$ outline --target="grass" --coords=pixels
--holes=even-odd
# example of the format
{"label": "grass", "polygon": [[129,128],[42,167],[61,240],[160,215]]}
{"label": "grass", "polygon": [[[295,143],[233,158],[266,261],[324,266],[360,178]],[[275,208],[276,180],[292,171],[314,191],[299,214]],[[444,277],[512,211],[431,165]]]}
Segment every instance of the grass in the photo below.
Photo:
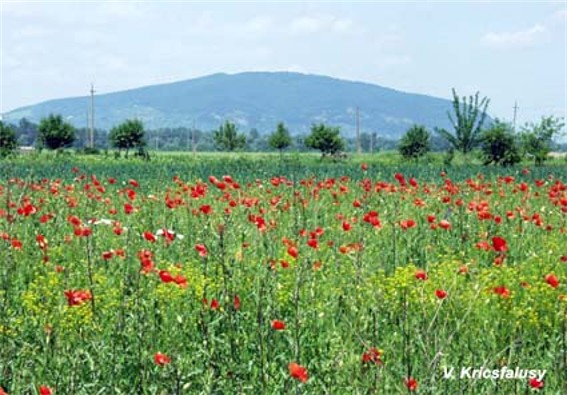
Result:
{"label": "grass", "polygon": [[[20,158],[0,164],[3,177],[0,181],[0,360],[0,388],[11,394],[38,393],[40,386],[49,386],[56,394],[293,393],[461,393],[478,394],[543,392],[557,395],[566,391],[566,288],[567,169],[553,162],[542,168],[488,168],[473,164],[444,167],[435,161],[425,164],[401,164],[393,152],[355,158],[339,163],[320,161],[316,155],[239,154],[157,155],[149,162],[74,156]],[[500,380],[444,379],[444,368],[470,367],[496,370],[504,367],[547,370],[541,383],[523,379]]]}

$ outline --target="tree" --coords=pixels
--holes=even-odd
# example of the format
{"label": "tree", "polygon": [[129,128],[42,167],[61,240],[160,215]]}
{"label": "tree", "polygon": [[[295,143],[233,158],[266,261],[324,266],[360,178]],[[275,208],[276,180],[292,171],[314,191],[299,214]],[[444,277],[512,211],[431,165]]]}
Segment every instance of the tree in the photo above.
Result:
{"label": "tree", "polygon": [[512,127],[510,124],[495,120],[492,126],[483,132],[480,139],[482,159],[485,165],[493,164],[503,166],[510,166],[521,162],[521,155],[518,143]]}
{"label": "tree", "polygon": [[213,137],[215,145],[219,150],[223,151],[227,151],[231,152],[244,147],[246,143],[246,138],[244,134],[238,134],[236,125],[228,121],[227,120],[224,124],[219,127],[219,129],[214,131]]}
{"label": "tree", "polygon": [[452,90],[453,98],[453,105],[454,117],[449,112],[447,115],[455,131],[454,135],[445,129],[441,128],[435,128],[435,131],[442,137],[456,150],[466,154],[472,151],[480,142],[481,131],[487,115],[486,111],[490,101],[486,96],[479,100],[479,93],[477,92],[474,96],[464,97],[461,100],[457,95],[455,89]]}
{"label": "tree", "polygon": [[529,156],[533,158],[535,165],[542,165],[546,159],[551,150],[552,138],[560,132],[564,125],[562,119],[551,116],[547,117],[542,117],[541,121],[537,124],[530,123],[524,126],[521,134],[522,146],[523,151]]}
{"label": "tree", "polygon": [[38,139],[41,147],[45,147],[52,150],[59,149],[69,146],[75,141],[76,136],[74,127],[70,123],[63,121],[62,116],[51,114],[46,118],[41,119],[38,128]]}
{"label": "tree", "polygon": [[327,155],[333,155],[344,149],[345,142],[340,136],[340,129],[337,127],[333,127],[327,126],[321,123],[312,125],[311,129],[311,133],[304,141],[306,147],[321,151],[323,157]]}
{"label": "tree", "polygon": [[0,120],[0,158],[6,157],[10,154],[15,151],[18,146],[16,135],[12,127],[6,125]]}
{"label": "tree", "polygon": [[269,144],[271,148],[279,150],[281,155],[285,149],[291,145],[292,141],[291,137],[288,131],[283,122],[278,123],[276,131],[270,135],[269,140]]}
{"label": "tree", "polygon": [[428,152],[430,151],[430,134],[424,126],[420,125],[414,125],[406,132],[399,142],[398,149],[403,158],[417,160]]}
{"label": "tree", "polygon": [[129,149],[138,149],[139,152],[143,154],[146,145],[144,127],[142,121],[135,119],[130,119],[112,128],[109,134],[109,139],[111,146],[118,149],[119,151],[126,150],[125,158],[128,158]]}
{"label": "tree", "polygon": [[30,146],[34,145],[34,143],[37,137],[38,131],[38,125],[33,123],[29,121],[25,118],[21,118],[19,122],[15,129],[20,145],[25,146]]}

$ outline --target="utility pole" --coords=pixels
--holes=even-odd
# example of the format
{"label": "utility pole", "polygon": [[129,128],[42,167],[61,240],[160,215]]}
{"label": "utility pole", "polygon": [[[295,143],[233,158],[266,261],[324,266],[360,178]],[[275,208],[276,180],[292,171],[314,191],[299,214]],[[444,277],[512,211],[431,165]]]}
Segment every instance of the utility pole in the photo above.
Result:
{"label": "utility pole", "polygon": [[91,91],[90,89],[91,97],[91,119],[90,140],[90,147],[94,149],[94,113],[95,115],[94,106],[94,94],[95,92],[93,83],[91,83]]}
{"label": "utility pole", "polygon": [[360,154],[361,154],[361,150],[360,131],[359,112],[359,108],[357,105],[356,110],[356,128],[357,148],[357,153]]}
{"label": "utility pole", "polygon": [[87,108],[86,115],[86,124],[84,137],[84,147],[87,147],[89,144],[89,135],[90,127],[89,112]]}
{"label": "utility pole", "polygon": [[192,129],[192,151],[194,155],[196,153],[195,138],[195,121],[193,118]]}
{"label": "utility pole", "polygon": [[514,107],[513,106],[514,111],[513,116],[513,126],[514,132],[516,129],[516,123],[517,111],[519,107],[518,106],[517,102],[516,100]]}

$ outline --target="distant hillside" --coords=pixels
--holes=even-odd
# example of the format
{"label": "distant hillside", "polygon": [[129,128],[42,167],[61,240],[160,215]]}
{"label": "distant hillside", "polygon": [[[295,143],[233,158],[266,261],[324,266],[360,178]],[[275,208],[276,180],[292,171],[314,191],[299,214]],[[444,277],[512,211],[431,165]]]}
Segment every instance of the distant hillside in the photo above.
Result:
{"label": "distant hillside", "polygon": [[[322,122],[341,127],[342,132],[348,136],[354,135],[356,106],[360,109],[360,126],[362,132],[375,132],[384,137],[397,138],[414,123],[423,124],[430,128],[435,126],[448,127],[447,113],[451,105],[450,101],[428,96],[402,92],[367,83],[347,81],[329,77],[287,72],[248,72],[236,74],[218,74],[172,83],[156,85],[95,96],[95,122],[97,128],[108,129],[128,118],[140,118],[149,130],[167,127],[191,126],[194,120],[197,128],[205,131],[215,129],[225,120],[235,121],[243,132],[255,128],[262,134],[271,132],[279,121],[285,122],[292,134],[307,133],[312,123]],[[14,110],[4,115],[6,120],[15,122],[24,117],[34,122],[51,113],[60,113],[78,127],[85,126],[90,96],[52,100]]]}

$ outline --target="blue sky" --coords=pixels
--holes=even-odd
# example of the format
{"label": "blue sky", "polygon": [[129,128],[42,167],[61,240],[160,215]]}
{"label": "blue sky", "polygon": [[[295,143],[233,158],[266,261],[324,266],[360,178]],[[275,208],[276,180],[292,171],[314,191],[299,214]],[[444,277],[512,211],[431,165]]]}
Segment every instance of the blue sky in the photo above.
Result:
{"label": "blue sky", "polygon": [[284,70],[326,75],[345,79],[369,82],[400,90],[450,98],[452,86],[461,94],[472,94],[477,91],[491,98],[490,114],[512,121],[514,101],[518,101],[518,124],[537,120],[543,115],[565,116],[567,104],[567,6],[565,1],[545,2],[496,1],[478,2],[213,2],[146,2],[124,1],[103,2],[5,1],[1,3],[1,60],[0,112],[54,98],[87,95],[92,80],[98,92],[102,93],[191,78],[218,72],[235,72],[255,70]]}

